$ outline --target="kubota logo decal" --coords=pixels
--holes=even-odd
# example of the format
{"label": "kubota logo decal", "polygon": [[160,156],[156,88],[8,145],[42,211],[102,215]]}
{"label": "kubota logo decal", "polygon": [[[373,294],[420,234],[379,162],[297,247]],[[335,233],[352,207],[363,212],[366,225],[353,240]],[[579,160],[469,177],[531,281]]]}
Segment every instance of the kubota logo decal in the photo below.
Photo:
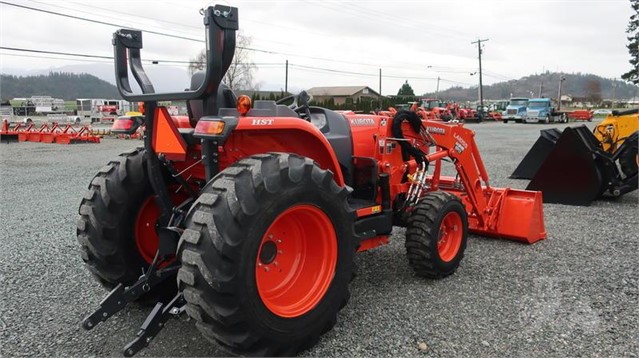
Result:
{"label": "kubota logo decal", "polygon": [[438,127],[426,127],[426,129],[429,133],[443,135],[445,134],[445,129]]}
{"label": "kubota logo decal", "polygon": [[274,121],[273,119],[253,119],[251,125],[273,125]]}
{"label": "kubota logo decal", "polygon": [[371,118],[355,118],[350,120],[352,125],[357,126],[371,126],[375,125],[375,121]]}
{"label": "kubota logo decal", "polygon": [[456,140],[457,141],[454,147],[456,151],[460,154],[466,149],[468,145],[467,144],[463,138],[456,133],[453,136]]}

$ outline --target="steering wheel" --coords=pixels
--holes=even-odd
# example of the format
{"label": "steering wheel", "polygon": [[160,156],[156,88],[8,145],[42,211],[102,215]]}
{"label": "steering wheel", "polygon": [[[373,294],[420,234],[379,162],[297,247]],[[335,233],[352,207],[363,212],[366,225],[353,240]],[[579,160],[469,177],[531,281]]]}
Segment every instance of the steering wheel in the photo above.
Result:
{"label": "steering wheel", "polygon": [[311,122],[311,116],[310,111],[309,104],[313,97],[304,90],[297,94],[287,96],[277,101],[276,100],[276,104],[282,104],[292,99],[293,99],[293,103],[287,106],[295,111],[301,118],[307,121]]}

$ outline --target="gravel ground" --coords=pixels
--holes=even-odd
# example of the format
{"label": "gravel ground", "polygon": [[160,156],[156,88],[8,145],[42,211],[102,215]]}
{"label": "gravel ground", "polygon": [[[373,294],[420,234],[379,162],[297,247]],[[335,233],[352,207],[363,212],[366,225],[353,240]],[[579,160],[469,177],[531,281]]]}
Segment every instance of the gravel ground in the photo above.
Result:
{"label": "gravel ground", "polygon": [[[311,356],[631,356],[639,355],[639,311],[637,249],[639,238],[637,221],[638,195],[634,192],[616,200],[598,201],[588,208],[550,204],[544,206],[548,239],[530,246],[510,241],[471,236],[461,267],[455,275],[437,282],[416,277],[408,266],[403,247],[403,230],[398,228],[390,245],[357,255],[358,274],[351,286],[352,296],[332,331],[323,336],[319,344],[305,354]],[[75,237],[77,210],[83,192],[98,169],[119,153],[138,145],[138,141],[106,139],[100,144],[81,144],[70,146],[32,143],[0,144],[0,241],[0,356],[95,356],[120,355],[121,348],[134,336],[150,309],[131,306],[89,333],[80,328],[81,319],[98,305],[105,293],[83,267]],[[493,185],[525,188],[527,182],[506,179],[544,128],[563,125],[533,125],[484,123],[468,126],[473,128]],[[184,317],[173,321],[140,356],[217,356],[225,353],[201,337],[191,320]]]}

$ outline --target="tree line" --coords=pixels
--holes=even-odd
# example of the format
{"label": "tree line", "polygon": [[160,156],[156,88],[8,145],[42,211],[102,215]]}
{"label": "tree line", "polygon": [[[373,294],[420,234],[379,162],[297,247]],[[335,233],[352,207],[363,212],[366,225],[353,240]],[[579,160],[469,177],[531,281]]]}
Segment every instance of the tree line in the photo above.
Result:
{"label": "tree line", "polygon": [[0,75],[0,81],[2,84],[0,95],[3,99],[22,98],[34,96],[49,96],[66,100],[74,100],[78,98],[104,98],[121,99],[119,92],[115,86],[90,74],[79,74],[60,72],[51,72],[46,75],[26,76]]}

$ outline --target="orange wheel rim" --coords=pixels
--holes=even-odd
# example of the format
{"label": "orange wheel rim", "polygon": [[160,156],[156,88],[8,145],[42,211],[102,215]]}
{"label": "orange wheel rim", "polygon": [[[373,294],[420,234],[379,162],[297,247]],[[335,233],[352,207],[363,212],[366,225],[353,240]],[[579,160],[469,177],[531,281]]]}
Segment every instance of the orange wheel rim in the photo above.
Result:
{"label": "orange wheel rim", "polygon": [[463,232],[462,227],[462,220],[460,215],[456,212],[449,212],[442,221],[439,232],[439,239],[437,245],[440,258],[445,262],[450,262],[455,258],[461,246]]}
{"label": "orange wheel rim", "polygon": [[337,237],[330,218],[320,209],[314,206],[305,204],[291,207],[279,215],[268,228],[261,241],[257,256],[255,269],[257,290],[264,305],[273,313],[281,317],[289,318],[301,316],[314,308],[324,297],[334,277],[337,260]]}
{"label": "orange wheel rim", "polygon": [[150,264],[152,263],[159,245],[159,239],[155,228],[157,219],[159,218],[160,212],[153,196],[151,196],[144,201],[138,214],[135,224],[135,239],[136,245],[140,254],[145,261]]}

